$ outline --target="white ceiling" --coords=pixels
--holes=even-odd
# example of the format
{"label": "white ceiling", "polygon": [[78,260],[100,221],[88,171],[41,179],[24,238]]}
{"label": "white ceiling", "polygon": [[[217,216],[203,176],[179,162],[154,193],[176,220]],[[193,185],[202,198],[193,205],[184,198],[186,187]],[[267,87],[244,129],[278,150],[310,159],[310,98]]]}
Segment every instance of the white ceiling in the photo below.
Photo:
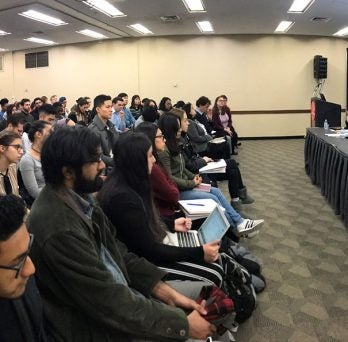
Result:
{"label": "white ceiling", "polygon": [[[117,18],[111,18],[95,10],[91,9],[79,0],[40,0],[36,1],[24,0],[0,0],[0,30],[12,33],[6,36],[0,36],[0,48],[15,50],[38,48],[39,44],[27,42],[22,39],[33,36],[54,41],[58,44],[70,44],[95,40],[79,34],[75,31],[87,28],[102,33],[110,39],[141,36],[126,26],[131,24],[141,23],[151,30],[155,36],[182,35],[197,35],[201,34],[195,23],[200,20],[211,20],[216,34],[272,34],[280,21],[285,20],[295,21],[294,25],[287,34],[300,35],[332,36],[335,32],[344,27],[348,26],[348,0],[316,0],[304,14],[292,14],[286,13],[293,0],[203,0],[206,8],[206,13],[189,13],[181,0],[108,0],[128,16]],[[18,15],[18,13],[29,9],[35,9],[65,21],[68,25],[57,27],[34,21]],[[178,15],[182,20],[172,23],[165,23],[161,21],[160,16]],[[313,17],[327,17],[329,22],[312,22]]]}

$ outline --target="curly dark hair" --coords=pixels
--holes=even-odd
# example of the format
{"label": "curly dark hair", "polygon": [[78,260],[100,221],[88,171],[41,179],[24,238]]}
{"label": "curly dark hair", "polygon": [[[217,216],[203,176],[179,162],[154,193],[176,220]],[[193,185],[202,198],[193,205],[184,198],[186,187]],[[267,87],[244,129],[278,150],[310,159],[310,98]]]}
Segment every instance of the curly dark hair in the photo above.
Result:
{"label": "curly dark hair", "polygon": [[0,241],[6,241],[20,228],[23,223],[27,210],[25,203],[22,198],[12,194],[8,194],[10,195],[0,196]]}

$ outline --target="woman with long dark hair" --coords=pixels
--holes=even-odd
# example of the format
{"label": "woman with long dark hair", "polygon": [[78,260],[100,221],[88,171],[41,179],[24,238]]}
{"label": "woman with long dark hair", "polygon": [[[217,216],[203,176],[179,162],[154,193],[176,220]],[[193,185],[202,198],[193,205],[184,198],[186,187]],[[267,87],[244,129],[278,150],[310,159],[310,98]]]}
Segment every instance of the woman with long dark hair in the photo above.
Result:
{"label": "woman with long dark hair", "polygon": [[142,107],[141,100],[139,95],[133,95],[131,101],[130,109],[131,113],[133,116],[136,121],[141,115]]}
{"label": "woman with long dark hair", "polygon": [[156,160],[156,161],[153,165],[150,177],[154,201],[162,217],[168,219],[177,217],[179,196],[180,196],[179,190],[175,182],[173,181],[165,170],[158,157],[158,151],[163,151],[165,147],[165,139],[160,129],[155,124],[148,122],[143,122],[136,128],[136,132],[144,133],[152,143],[152,153]]}
{"label": "woman with long dark hair", "polygon": [[184,200],[193,199],[211,198],[224,208],[226,217],[238,234],[242,235],[246,235],[260,228],[264,220],[252,220],[243,218],[229,203],[219,189],[212,187],[209,192],[204,192],[193,190],[202,183],[202,179],[199,174],[194,174],[187,169],[185,163],[185,159],[180,150],[180,147],[178,142],[181,135],[180,120],[174,115],[169,113],[161,116],[159,122],[159,126],[166,140],[166,149],[163,151],[158,153],[159,158],[168,173],[176,183],[180,191],[180,199]]}
{"label": "woman with long dark hair", "polygon": [[212,116],[213,126],[216,131],[218,136],[226,136],[231,145],[231,150],[233,155],[239,155],[235,150],[237,146],[238,142],[238,137],[232,125],[232,121],[231,112],[229,108],[226,104],[227,104],[227,97],[224,95],[216,97],[212,111]]}
{"label": "woman with long dark hair", "polygon": [[11,132],[5,130],[0,133],[0,195],[13,194],[18,196],[19,192],[17,176],[17,169],[16,165],[20,160],[23,154],[22,140],[19,134]]}
{"label": "woman with long dark hair", "polygon": [[75,106],[71,109],[71,112],[68,117],[70,119],[76,123],[85,126],[87,126],[89,122],[88,113],[88,109],[89,111],[90,104],[86,97],[80,97],[76,102]]}
{"label": "woman with long dark hair", "polygon": [[162,115],[167,112],[169,112],[172,108],[172,103],[170,98],[168,97],[163,97],[160,102],[159,105],[158,110],[160,114],[161,115]]}
{"label": "woman with long dark hair", "polygon": [[[129,250],[166,269],[169,273],[166,280],[184,279],[203,280],[221,286],[223,275],[222,266],[213,262],[218,259],[219,241],[212,242],[199,247],[180,247],[172,246],[162,243],[167,235],[167,229],[161,220],[154,205],[149,175],[155,162],[152,152],[152,145],[150,141],[144,134],[130,132],[119,137],[114,146],[113,151],[115,166],[97,197],[105,213],[117,228],[118,238],[126,244]],[[174,225],[176,231],[187,231],[190,227],[185,220],[178,224]]]}
{"label": "woman with long dark hair", "polygon": [[41,149],[44,142],[51,132],[52,126],[51,124],[45,121],[35,121],[32,123],[27,123],[25,126],[25,131],[28,135],[28,137],[32,144],[29,150],[22,158],[19,164],[19,168],[24,187],[29,194],[33,199],[36,199],[42,189],[45,185],[45,181],[43,175],[41,165]]}

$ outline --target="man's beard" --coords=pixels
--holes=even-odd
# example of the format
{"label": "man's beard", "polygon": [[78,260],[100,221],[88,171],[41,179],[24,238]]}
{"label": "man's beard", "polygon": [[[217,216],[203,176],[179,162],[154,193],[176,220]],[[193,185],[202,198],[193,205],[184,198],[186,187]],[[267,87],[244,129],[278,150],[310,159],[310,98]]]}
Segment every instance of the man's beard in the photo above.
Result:
{"label": "man's beard", "polygon": [[103,184],[103,180],[100,176],[102,172],[102,169],[96,176],[94,180],[87,180],[82,176],[81,171],[77,173],[74,185],[74,190],[79,194],[86,194],[93,193],[98,191],[102,188]]}

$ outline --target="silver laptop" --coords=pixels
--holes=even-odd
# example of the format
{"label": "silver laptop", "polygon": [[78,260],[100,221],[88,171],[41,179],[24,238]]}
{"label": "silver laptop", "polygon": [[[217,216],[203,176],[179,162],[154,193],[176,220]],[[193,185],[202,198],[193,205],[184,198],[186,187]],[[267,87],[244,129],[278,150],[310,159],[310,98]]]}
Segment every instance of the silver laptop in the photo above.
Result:
{"label": "silver laptop", "polygon": [[218,204],[204,222],[198,231],[194,231],[194,230],[186,232],[168,233],[163,242],[164,243],[170,245],[181,247],[197,247],[217,240],[221,240],[224,235],[228,229],[230,225],[223,212]]}

